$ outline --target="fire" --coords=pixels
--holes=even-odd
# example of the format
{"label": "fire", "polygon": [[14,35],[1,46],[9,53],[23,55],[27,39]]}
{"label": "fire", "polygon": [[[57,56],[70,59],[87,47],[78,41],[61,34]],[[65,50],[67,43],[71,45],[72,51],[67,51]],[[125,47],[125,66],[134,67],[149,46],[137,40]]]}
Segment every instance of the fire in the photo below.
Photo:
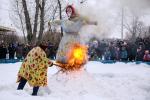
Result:
{"label": "fire", "polygon": [[81,48],[78,48],[74,50],[73,55],[75,59],[78,59],[82,60],[83,59],[83,55],[82,50]]}
{"label": "fire", "polygon": [[67,55],[67,64],[62,64],[59,66],[63,69],[62,70],[66,71],[70,71],[77,70],[83,67],[83,66],[87,61],[87,57],[88,59],[87,54],[87,47],[85,45],[77,44],[78,43],[72,45],[70,50],[69,51]]}
{"label": "fire", "polygon": [[87,58],[87,47],[83,45],[79,44],[74,44],[71,48],[71,49],[68,54],[67,56],[68,60],[67,59],[68,64],[74,67],[76,66],[80,66],[84,64],[85,62],[86,64]]}

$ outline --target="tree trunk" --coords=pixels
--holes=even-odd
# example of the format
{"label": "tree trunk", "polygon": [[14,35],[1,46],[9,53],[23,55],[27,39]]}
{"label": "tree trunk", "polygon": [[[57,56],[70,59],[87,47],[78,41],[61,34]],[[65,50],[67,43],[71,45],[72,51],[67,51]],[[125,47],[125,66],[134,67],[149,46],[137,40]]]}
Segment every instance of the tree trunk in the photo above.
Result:
{"label": "tree trunk", "polygon": [[24,24],[23,23],[23,19],[21,13],[19,11],[19,5],[18,0],[16,0],[17,12],[21,23],[21,27],[23,34],[24,38],[24,42],[27,43],[25,33]]}
{"label": "tree trunk", "polygon": [[35,0],[36,5],[36,9],[34,22],[33,35],[32,42],[35,43],[36,42],[36,38],[37,30],[38,23],[39,9],[39,0]]}
{"label": "tree trunk", "polygon": [[23,25],[22,16],[23,15],[19,15],[19,17],[21,22],[21,26],[23,34],[25,45],[27,42],[25,34],[25,30]]}
{"label": "tree trunk", "polygon": [[26,0],[22,0],[23,9],[24,9],[25,20],[26,24],[27,34],[28,43],[31,43],[32,39],[32,29],[30,20],[29,13],[27,7]]}
{"label": "tree trunk", "polygon": [[[61,19],[62,21],[62,16],[61,5],[60,0],[58,0],[59,10],[60,21]],[[63,36],[63,30],[61,26],[61,36]]]}
{"label": "tree trunk", "polygon": [[41,13],[40,16],[40,29],[38,39],[38,43],[40,43],[42,39],[42,37],[44,30],[44,17],[45,13],[44,12],[45,4],[45,0],[42,0],[42,6],[40,8]]}

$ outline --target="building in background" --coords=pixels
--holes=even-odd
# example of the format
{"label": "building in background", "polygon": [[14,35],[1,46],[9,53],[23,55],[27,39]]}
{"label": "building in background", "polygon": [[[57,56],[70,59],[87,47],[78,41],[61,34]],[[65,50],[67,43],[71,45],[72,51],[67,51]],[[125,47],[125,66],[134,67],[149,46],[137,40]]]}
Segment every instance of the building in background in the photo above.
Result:
{"label": "building in background", "polygon": [[8,34],[12,34],[16,33],[16,30],[9,27],[1,26],[0,24],[0,43],[6,43],[7,40],[8,42],[8,36],[7,38]]}

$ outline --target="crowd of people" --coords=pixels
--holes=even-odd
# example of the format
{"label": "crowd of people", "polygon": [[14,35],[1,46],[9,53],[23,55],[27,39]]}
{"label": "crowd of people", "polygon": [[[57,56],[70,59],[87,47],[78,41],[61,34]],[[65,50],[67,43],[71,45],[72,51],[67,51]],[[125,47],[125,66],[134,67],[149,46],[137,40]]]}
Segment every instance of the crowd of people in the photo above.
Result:
{"label": "crowd of people", "polygon": [[135,42],[132,42],[132,40],[122,40],[124,41],[118,40],[100,40],[102,41],[95,40],[89,43],[89,53],[90,57],[89,55],[90,60],[107,60],[124,61],[143,61],[150,62],[150,38],[137,38]]}
{"label": "crowd of people", "polygon": [[[4,43],[0,43],[0,60],[5,59],[16,59],[23,60],[31,49],[34,47],[36,46],[34,45],[25,44],[17,43],[11,43],[8,45],[7,45]],[[47,57],[53,59],[55,58],[52,58],[56,56],[53,54],[57,54],[54,52],[57,50],[54,50],[54,45],[52,43],[48,42],[44,42],[43,44],[45,45],[47,49],[46,48]]]}
{"label": "crowd of people", "polygon": [[[108,61],[106,60],[121,61],[143,61],[150,62],[150,39],[148,38],[143,38],[145,39],[139,38],[137,38],[135,42],[132,42],[128,40],[120,41],[122,40],[104,40],[98,41],[100,40],[94,40],[88,43],[89,48],[88,52],[89,58],[89,60],[94,60],[99,61],[103,60]],[[0,46],[0,59],[17,59],[21,60],[25,58],[27,54],[34,46],[32,45],[26,44],[12,43],[7,46],[8,45],[4,45],[4,43],[1,43]],[[45,43],[43,44],[47,47],[46,51],[47,57],[51,59],[55,59],[56,58],[56,54],[57,50],[56,50],[54,45],[50,42]]]}

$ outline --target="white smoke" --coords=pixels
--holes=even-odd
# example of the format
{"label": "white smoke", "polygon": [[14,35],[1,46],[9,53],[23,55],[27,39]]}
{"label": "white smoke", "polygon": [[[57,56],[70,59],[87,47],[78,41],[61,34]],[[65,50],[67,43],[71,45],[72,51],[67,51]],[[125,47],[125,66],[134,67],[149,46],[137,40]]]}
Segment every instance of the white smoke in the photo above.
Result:
{"label": "white smoke", "polygon": [[112,29],[114,22],[114,13],[112,13],[114,9],[113,9],[109,6],[111,6],[111,0],[88,0],[82,4],[78,3],[79,4],[75,5],[78,10],[79,14],[81,14],[81,15],[86,17],[91,21],[97,21],[98,23],[98,25],[97,26],[89,25],[84,27],[81,32],[81,36],[83,37],[85,41],[88,41],[92,36],[93,38],[93,36],[98,38],[99,39],[104,38],[110,36],[109,34],[110,34],[113,28]]}
{"label": "white smoke", "polygon": [[135,8],[146,9],[150,7],[150,0],[115,0],[121,3],[122,5],[127,6],[130,8],[134,9]]}
{"label": "white smoke", "polygon": [[148,13],[150,9],[150,0],[116,0],[118,3],[120,7],[122,7],[126,8],[131,12],[136,15],[140,16],[148,14]]}
{"label": "white smoke", "polygon": [[[83,0],[65,0],[68,1],[68,4],[73,4],[80,14],[87,17],[92,21],[96,21],[98,22],[98,26],[87,26],[82,29],[81,34],[86,41],[87,41],[92,37],[94,36],[98,38],[112,37],[121,37],[120,32],[121,34],[121,14],[122,8],[125,8],[126,11],[125,12],[126,15],[124,16],[130,16],[130,15],[126,13],[129,12],[137,16],[144,17],[141,19],[145,19],[145,15],[146,17],[149,15],[150,15],[149,11],[150,7],[150,0],[88,0],[81,4],[79,2]],[[146,20],[145,22],[150,22]]]}

